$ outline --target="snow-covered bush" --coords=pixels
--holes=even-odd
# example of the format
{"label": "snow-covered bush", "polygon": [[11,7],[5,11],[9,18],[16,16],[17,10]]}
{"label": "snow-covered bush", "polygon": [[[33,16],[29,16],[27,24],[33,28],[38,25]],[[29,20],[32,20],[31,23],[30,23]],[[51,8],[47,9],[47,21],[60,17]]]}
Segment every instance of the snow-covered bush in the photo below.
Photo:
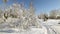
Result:
{"label": "snow-covered bush", "polygon": [[[41,27],[37,19],[39,19],[35,17],[37,16],[33,13],[35,13],[33,9],[32,11],[33,7],[28,9],[27,9],[23,7],[19,4],[14,4],[12,5],[7,8],[5,8],[4,12],[2,16],[4,16],[1,18],[3,18],[0,22],[3,24],[6,24],[2,26],[6,26],[3,28],[7,27],[8,28],[18,28],[22,30],[23,29],[27,30],[28,29],[33,26],[37,28],[40,28]],[[30,5],[30,7],[31,7],[31,6]],[[3,22],[4,23],[2,23],[2,22]]]}

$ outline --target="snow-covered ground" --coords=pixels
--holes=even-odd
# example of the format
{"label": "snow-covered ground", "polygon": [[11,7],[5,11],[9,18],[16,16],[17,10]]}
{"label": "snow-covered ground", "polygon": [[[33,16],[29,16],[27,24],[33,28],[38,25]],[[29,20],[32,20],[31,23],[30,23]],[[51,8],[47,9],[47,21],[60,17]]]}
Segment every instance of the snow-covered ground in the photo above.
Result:
{"label": "snow-covered ground", "polygon": [[[29,30],[25,31],[17,32],[13,32],[13,30],[15,31],[15,30],[18,31],[18,29],[16,29],[14,30],[15,29],[12,30],[9,29],[7,32],[6,30],[1,32],[1,33],[6,34],[6,33],[9,34],[9,33],[14,34],[47,34],[47,31],[45,27],[42,28],[32,28]],[[11,31],[12,31],[12,32],[11,32]]]}
{"label": "snow-covered ground", "polygon": [[31,28],[26,31],[19,31],[19,29],[17,28],[13,28],[9,29],[11,28],[5,29],[0,30],[0,34],[60,34],[60,23],[59,25],[60,20],[59,20],[50,19],[46,21],[40,20],[40,25],[41,23],[42,28],[35,28],[29,27]]}
{"label": "snow-covered ground", "polygon": [[48,26],[55,31],[56,34],[60,34],[60,23],[59,25],[60,21],[59,19],[50,19],[46,21],[45,22],[47,26]]}

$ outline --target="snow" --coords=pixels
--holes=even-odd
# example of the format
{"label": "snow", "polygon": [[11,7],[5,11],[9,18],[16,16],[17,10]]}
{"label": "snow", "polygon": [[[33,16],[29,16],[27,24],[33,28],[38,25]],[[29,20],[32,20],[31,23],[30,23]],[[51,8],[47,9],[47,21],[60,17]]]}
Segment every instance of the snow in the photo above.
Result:
{"label": "snow", "polygon": [[[13,33],[13,34],[19,34],[19,33],[22,34],[47,34],[46,28],[31,28],[31,30],[19,32],[18,33],[14,32],[16,33],[13,32],[12,30],[19,31],[18,29],[14,29],[10,30],[9,28],[8,32],[6,31],[8,33],[11,33],[11,30]],[[44,31],[43,32],[43,30],[44,30]]]}
{"label": "snow", "polygon": [[[46,21],[45,22],[40,20],[41,23],[40,23],[42,27],[42,28],[35,28],[35,27],[30,27],[30,29],[26,31],[20,31],[20,29],[17,28],[11,28],[12,29],[8,28],[8,29],[5,29],[0,33],[5,32],[6,30],[7,34],[9,33],[9,34],[48,34],[49,33],[49,34],[60,34],[60,25],[58,24],[60,22],[60,20],[53,20],[53,19],[50,19]],[[10,33],[8,32],[7,31],[10,31]],[[5,34],[5,33],[2,33]],[[1,31],[1,30],[0,31]]]}
{"label": "snow", "polygon": [[[59,23],[60,23],[60,20],[59,19],[48,19],[47,21],[43,21],[43,19],[38,19],[37,16],[35,14],[33,14],[34,12],[33,10],[31,10],[32,8],[30,10],[33,11],[32,13],[31,12],[30,13],[28,9],[26,10],[25,9],[22,9],[22,7],[20,6],[20,4],[13,4],[13,6],[10,6],[10,8],[4,11],[6,11],[6,14],[9,14],[9,15],[7,15],[8,17],[7,19],[5,17],[7,17],[5,16],[5,17],[4,16],[0,18],[0,34],[60,34],[60,24]],[[11,10],[11,14],[7,12]],[[13,16],[15,16],[14,18]],[[4,19],[6,20],[4,21]],[[13,14],[11,15],[11,14]],[[12,15],[14,15],[12,16]],[[24,10],[25,10],[25,11]],[[18,17],[17,16],[18,16]]]}
{"label": "snow", "polygon": [[52,26],[53,29],[59,34],[60,34],[60,26]]}
{"label": "snow", "polygon": [[[45,22],[47,26],[55,31],[56,34],[60,34],[60,23],[59,25],[60,21],[59,19],[50,19]],[[49,27],[49,26],[50,26],[51,27]]]}

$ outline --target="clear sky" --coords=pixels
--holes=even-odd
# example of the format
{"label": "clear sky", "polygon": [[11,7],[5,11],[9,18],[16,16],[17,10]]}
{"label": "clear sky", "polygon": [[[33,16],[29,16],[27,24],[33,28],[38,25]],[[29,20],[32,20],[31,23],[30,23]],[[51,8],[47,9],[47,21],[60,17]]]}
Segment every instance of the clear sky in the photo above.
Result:
{"label": "clear sky", "polygon": [[[33,0],[34,7],[36,8],[36,14],[38,14],[42,12],[48,13],[49,12],[52,10],[56,9],[60,9],[60,0]],[[24,4],[25,2],[25,7],[28,8],[29,6],[30,0],[25,0]],[[10,5],[15,2],[13,0],[9,0],[7,3],[7,5]],[[3,4],[2,0],[0,0],[0,6],[3,6]],[[17,0],[18,4],[19,3],[23,2],[23,0]]]}

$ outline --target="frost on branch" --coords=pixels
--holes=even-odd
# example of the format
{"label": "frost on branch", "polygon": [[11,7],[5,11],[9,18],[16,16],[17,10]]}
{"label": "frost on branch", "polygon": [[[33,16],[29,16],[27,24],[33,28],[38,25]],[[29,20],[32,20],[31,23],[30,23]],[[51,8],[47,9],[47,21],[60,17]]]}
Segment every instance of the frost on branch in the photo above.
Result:
{"label": "frost on branch", "polygon": [[[23,8],[21,4],[14,4],[4,10],[4,12],[1,14],[0,15],[2,15],[2,16],[0,16],[0,20],[1,20],[0,22],[0,24],[2,24],[0,27],[2,26],[3,28],[19,28],[19,29],[28,29],[30,27],[34,26],[34,27],[37,27],[37,28],[41,27],[37,19],[38,19],[34,13],[35,13],[33,7],[30,6],[31,8],[27,9],[23,7]],[[1,13],[1,10],[0,13]],[[2,20],[1,19],[2,19]],[[1,22],[2,21],[2,22]],[[3,25],[3,26],[2,26]]]}

